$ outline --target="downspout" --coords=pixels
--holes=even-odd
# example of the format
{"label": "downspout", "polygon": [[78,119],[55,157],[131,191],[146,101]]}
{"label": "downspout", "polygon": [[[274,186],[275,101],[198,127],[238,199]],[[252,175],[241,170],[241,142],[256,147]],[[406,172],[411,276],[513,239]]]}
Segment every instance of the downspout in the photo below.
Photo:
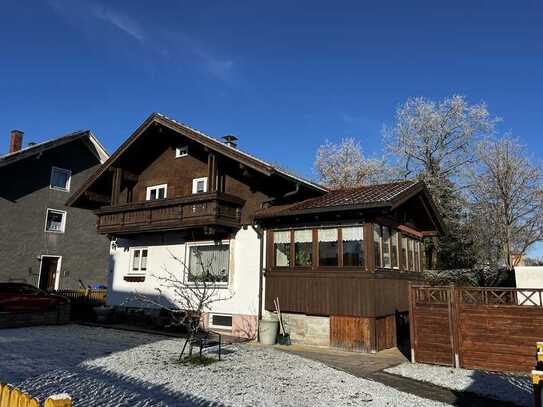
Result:
{"label": "downspout", "polygon": [[[286,193],[281,197],[280,198],[282,199],[287,198],[294,195],[298,194],[300,190],[300,183],[296,183],[296,185],[295,189]],[[275,202],[278,198],[277,197],[273,197],[273,198],[266,200],[261,203],[261,207],[264,208],[266,204],[271,204]]]}
{"label": "downspout", "polygon": [[259,256],[259,276],[258,299],[258,309],[257,332],[257,340],[260,341],[259,325],[262,318],[263,292],[263,284],[264,262],[264,234],[262,228],[257,225],[253,223],[252,227],[258,235],[260,241]]}

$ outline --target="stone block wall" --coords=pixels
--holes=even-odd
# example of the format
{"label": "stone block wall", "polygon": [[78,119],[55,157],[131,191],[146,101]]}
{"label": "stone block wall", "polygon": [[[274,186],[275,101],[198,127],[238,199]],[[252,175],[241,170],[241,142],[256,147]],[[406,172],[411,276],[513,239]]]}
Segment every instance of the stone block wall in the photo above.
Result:
{"label": "stone block wall", "polygon": [[330,347],[330,322],[328,317],[313,316],[302,314],[293,314],[283,313],[282,316],[286,331],[290,334],[290,338],[293,343],[302,343],[307,345],[322,346]]}

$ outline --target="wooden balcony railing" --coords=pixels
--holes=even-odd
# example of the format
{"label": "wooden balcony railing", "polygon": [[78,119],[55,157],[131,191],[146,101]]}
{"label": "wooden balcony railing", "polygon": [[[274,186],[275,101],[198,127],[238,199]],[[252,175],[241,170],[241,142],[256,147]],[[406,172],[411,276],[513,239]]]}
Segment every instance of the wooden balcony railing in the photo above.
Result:
{"label": "wooden balcony railing", "polygon": [[134,203],[115,206],[103,207],[95,212],[98,217],[97,224],[97,231],[102,234],[125,233],[135,233],[149,231],[154,231],[184,229],[202,226],[221,226],[235,228],[240,228],[241,211],[244,201],[238,197],[218,192],[204,193],[186,197]]}

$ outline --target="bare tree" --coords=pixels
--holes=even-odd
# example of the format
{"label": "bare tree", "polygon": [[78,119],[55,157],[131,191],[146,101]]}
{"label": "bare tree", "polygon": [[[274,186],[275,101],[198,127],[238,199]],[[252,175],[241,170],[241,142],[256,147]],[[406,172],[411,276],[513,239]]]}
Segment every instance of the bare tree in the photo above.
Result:
{"label": "bare tree", "polygon": [[[188,331],[189,358],[192,354],[192,344],[190,339],[194,337],[200,328],[203,314],[211,309],[213,304],[231,299],[234,295],[233,291],[227,288],[228,282],[228,274],[226,269],[217,261],[216,250],[211,254],[196,246],[191,247],[194,261],[188,263],[171,253],[172,258],[179,264],[179,269],[172,271],[164,267],[162,274],[151,274],[157,281],[159,286],[155,287],[156,296],[135,292],[135,297],[142,302],[169,312],[173,320],[172,324],[186,327]],[[218,244],[213,248],[220,250],[225,246]]]}
{"label": "bare tree", "polygon": [[479,143],[476,150],[478,164],[469,174],[469,190],[471,197],[473,218],[480,221],[474,223],[476,238],[481,240],[478,252],[487,263],[503,262],[509,272],[536,242],[543,240],[543,170],[540,164],[531,163],[524,148],[517,139],[507,136],[497,140],[486,139]]}
{"label": "bare tree", "polygon": [[433,268],[463,269],[470,268],[474,263],[472,243],[466,230],[467,206],[464,196],[458,184],[459,176],[465,168],[473,162],[473,153],[476,140],[491,132],[497,120],[491,117],[484,103],[471,105],[461,96],[452,96],[437,102],[420,97],[410,98],[397,110],[394,127],[384,128],[383,135],[387,152],[395,158],[398,166],[405,177],[414,177],[424,181],[432,195],[447,227],[446,235],[438,239],[427,239],[426,244],[428,261]]}
{"label": "bare tree", "polygon": [[314,165],[319,177],[319,181],[323,184],[333,189],[350,188],[387,181],[393,178],[393,170],[387,166],[384,159],[375,159],[367,158],[364,154],[360,143],[353,138],[346,138],[337,144],[327,141],[319,147]]}
{"label": "bare tree", "polygon": [[383,133],[386,149],[396,156],[403,169],[404,176],[422,176],[429,179],[449,178],[458,175],[463,166],[471,162],[473,158],[473,145],[478,136],[490,134],[497,120],[491,117],[484,103],[473,105],[468,104],[464,97],[456,95],[437,102],[420,97],[410,98],[397,110],[394,127],[389,128],[385,127]]}

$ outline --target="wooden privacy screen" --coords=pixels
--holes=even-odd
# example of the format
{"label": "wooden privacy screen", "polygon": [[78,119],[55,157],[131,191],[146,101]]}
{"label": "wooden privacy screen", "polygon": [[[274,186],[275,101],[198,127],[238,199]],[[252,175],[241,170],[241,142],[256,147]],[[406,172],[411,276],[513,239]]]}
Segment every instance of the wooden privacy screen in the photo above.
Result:
{"label": "wooden privacy screen", "polygon": [[529,372],[533,367],[535,342],[543,340],[543,289],[426,287],[428,286],[410,288],[410,324],[413,361],[467,368],[475,368],[498,371]]}
{"label": "wooden privacy screen", "polygon": [[336,316],[330,316],[330,346],[351,351],[365,352],[378,351],[395,347],[396,345],[396,319],[394,315],[378,318],[357,317],[349,316]]}

